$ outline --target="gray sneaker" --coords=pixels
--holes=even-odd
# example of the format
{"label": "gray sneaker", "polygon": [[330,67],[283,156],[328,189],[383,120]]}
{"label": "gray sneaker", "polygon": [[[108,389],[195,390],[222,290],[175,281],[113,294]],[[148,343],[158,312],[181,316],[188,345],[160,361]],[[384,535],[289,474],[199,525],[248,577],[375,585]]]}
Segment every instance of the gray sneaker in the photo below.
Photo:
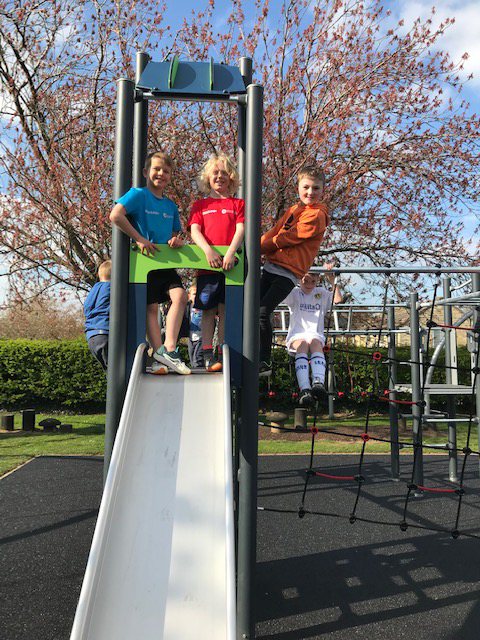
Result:
{"label": "gray sneaker", "polygon": [[185,375],[191,374],[191,371],[185,364],[181,359],[177,351],[167,351],[163,344],[153,355],[154,359],[159,362],[166,365],[175,372],[180,374]]}

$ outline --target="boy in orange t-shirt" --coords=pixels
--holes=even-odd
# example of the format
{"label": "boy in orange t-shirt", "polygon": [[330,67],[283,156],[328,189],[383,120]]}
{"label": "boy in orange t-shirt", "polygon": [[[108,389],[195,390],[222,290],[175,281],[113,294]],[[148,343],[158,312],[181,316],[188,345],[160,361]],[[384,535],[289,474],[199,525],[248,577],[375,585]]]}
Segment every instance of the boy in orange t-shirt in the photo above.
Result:
{"label": "boy in orange t-shirt", "polygon": [[288,209],[274,227],[264,234],[261,239],[261,253],[266,256],[260,284],[260,376],[267,376],[271,374],[271,347],[273,331],[271,321],[271,315],[276,307],[283,301],[297,283],[309,270],[321,244],[329,219],[328,205],[322,201],[325,182],[325,177],[322,169],[314,166],[308,166],[298,172],[298,190],[300,202]]}

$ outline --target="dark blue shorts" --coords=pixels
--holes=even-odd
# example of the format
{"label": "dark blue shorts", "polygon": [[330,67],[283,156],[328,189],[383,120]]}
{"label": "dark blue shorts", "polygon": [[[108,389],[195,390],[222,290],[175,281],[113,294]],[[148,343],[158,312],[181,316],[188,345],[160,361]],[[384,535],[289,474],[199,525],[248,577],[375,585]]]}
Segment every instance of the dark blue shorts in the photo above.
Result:
{"label": "dark blue shorts", "polygon": [[102,334],[98,334],[91,336],[88,340],[88,344],[90,351],[94,357],[102,366],[105,371],[107,370],[108,358],[108,342],[109,336],[107,332]]}
{"label": "dark blue shorts", "polygon": [[175,269],[164,269],[162,270],[149,271],[147,278],[147,304],[160,303],[166,302],[170,300],[169,291],[176,288],[183,288],[182,281],[180,277]]}
{"label": "dark blue shorts", "polygon": [[201,310],[209,310],[218,307],[218,304],[225,304],[225,276],[221,273],[209,273],[207,274],[199,274],[197,277],[197,289],[194,307]]}

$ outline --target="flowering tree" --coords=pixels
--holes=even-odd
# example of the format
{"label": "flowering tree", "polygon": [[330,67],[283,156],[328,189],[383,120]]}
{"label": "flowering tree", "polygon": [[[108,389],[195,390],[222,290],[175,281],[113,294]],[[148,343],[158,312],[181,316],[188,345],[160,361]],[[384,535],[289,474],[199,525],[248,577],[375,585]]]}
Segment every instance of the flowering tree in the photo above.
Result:
{"label": "flowering tree", "polygon": [[333,220],[326,248],[361,264],[363,257],[376,263],[423,259],[427,261],[466,258],[457,225],[453,226],[452,214],[459,214],[467,203],[472,207],[478,198],[478,117],[467,115],[465,103],[455,104],[452,97],[444,97],[448,89],[458,91],[461,87],[458,76],[460,65],[455,66],[444,53],[431,54],[430,49],[450,23],[431,31],[431,19],[422,25],[418,19],[409,31],[401,35],[402,23],[386,29],[384,12],[377,2],[368,12],[360,3],[322,3],[313,8],[314,18],[303,31],[301,10],[306,11],[306,4],[293,2],[288,5],[280,44],[263,64],[265,86],[272,99],[268,101],[266,135],[269,163],[266,200],[272,217],[285,206],[297,166],[312,159],[322,162],[327,173]]}
{"label": "flowering tree", "polygon": [[[356,264],[413,261],[456,263],[471,259],[461,233],[461,215],[477,210],[479,121],[460,97],[462,60],[453,63],[446,52],[432,52],[451,20],[433,29],[431,19],[411,25],[395,24],[376,0],[367,5],[357,0],[271,0],[256,0],[252,15],[244,16],[241,0],[231,0],[231,13],[220,33],[215,27],[216,8],[213,0],[201,11],[191,13],[174,33],[162,21],[163,8],[132,0],[97,0],[72,4],[66,0],[24,1],[1,0],[0,66],[3,192],[0,203],[1,250],[6,257],[14,292],[41,291],[60,283],[84,290],[95,280],[97,265],[109,256],[115,105],[115,82],[118,77],[132,77],[135,51],[146,50],[158,61],[177,53],[184,59],[207,60],[209,56],[235,65],[242,54],[254,58],[254,80],[265,86],[263,214],[266,229],[295,197],[295,175],[300,166],[314,162],[324,165],[333,220],[321,251]],[[170,193],[186,218],[190,202],[198,196],[194,178],[206,155],[217,149],[234,153],[236,141],[236,111],[226,104],[150,103],[149,148],[165,148],[178,164]]]}

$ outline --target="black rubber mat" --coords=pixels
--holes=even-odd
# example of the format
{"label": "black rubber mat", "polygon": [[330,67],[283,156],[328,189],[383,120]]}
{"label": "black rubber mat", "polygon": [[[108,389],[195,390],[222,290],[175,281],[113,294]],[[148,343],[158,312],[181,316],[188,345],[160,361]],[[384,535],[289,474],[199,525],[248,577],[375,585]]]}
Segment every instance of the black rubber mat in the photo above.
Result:
{"label": "black rubber mat", "polygon": [[[480,636],[480,565],[477,561],[480,551],[480,489],[478,458],[472,455],[465,468],[464,487],[458,529],[477,537],[459,536],[456,540],[450,535],[458,515],[459,494],[427,491],[417,497],[409,497],[406,520],[409,525],[405,532],[401,529],[412,468],[412,456],[401,457],[401,482],[391,482],[389,457],[385,456],[366,456],[361,471],[364,478],[355,512],[358,519],[350,523],[358,493],[358,482],[347,478],[358,474],[358,456],[316,456],[313,467],[324,475],[310,478],[304,504],[306,513],[302,519],[298,516],[309,459],[302,456],[281,456],[260,458],[258,506],[274,510],[258,512],[257,619],[257,638],[277,640],[325,639],[346,640],[358,639],[473,640]],[[424,461],[424,487],[449,490],[459,486],[448,483],[448,459],[444,456],[425,456]],[[429,527],[447,532],[431,531]]]}
{"label": "black rubber mat", "polygon": [[[304,504],[305,516],[299,518],[308,456],[268,456],[259,458],[257,601],[257,639],[296,640],[316,638],[338,640],[356,639],[477,640],[480,626],[480,484],[477,459],[472,456],[466,467],[458,530],[467,534],[454,539],[451,535],[458,514],[458,493],[429,492],[409,499],[406,520],[409,526],[404,532],[398,524],[404,519],[405,499],[411,472],[411,456],[402,457],[401,482],[391,482],[388,456],[366,456],[361,472],[364,477],[353,523],[349,521],[358,493],[358,481],[347,479],[358,474],[358,456],[317,456],[314,467],[325,475],[310,478]],[[65,457],[40,457],[0,480],[0,603],[0,639],[5,640],[68,640],[86,564],[102,490],[103,461],[99,458]],[[447,481],[449,464],[444,456],[429,456],[425,458],[425,486],[440,489],[453,487]]]}
{"label": "black rubber mat", "polygon": [[40,457],[0,480],[0,503],[1,507],[0,534],[0,639],[5,640],[65,640],[69,638],[102,492],[103,459],[78,457]]}

